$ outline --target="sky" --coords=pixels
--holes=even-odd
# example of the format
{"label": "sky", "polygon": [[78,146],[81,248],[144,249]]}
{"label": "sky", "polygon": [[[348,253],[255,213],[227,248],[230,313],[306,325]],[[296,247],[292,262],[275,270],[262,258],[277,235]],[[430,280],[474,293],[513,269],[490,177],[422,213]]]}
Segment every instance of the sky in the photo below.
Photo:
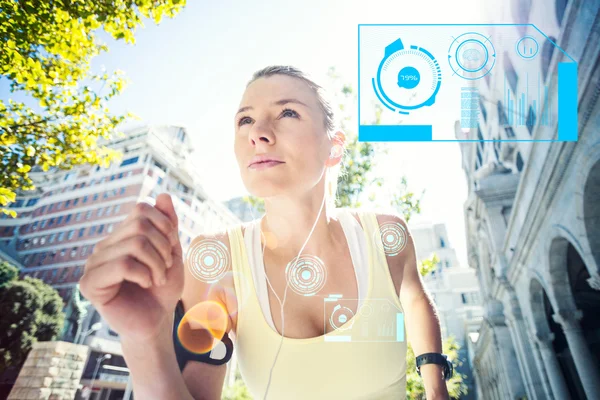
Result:
{"label": "sky", "polygon": [[[233,118],[246,84],[254,71],[271,64],[293,65],[308,73],[321,85],[327,87],[327,70],[333,66],[343,80],[356,87],[358,79],[357,62],[357,24],[376,23],[484,23],[478,2],[470,0],[444,1],[423,0],[416,2],[389,1],[311,0],[299,2],[225,0],[217,2],[189,0],[187,6],[174,20],[165,19],[158,26],[148,20],[144,28],[137,30],[135,46],[114,41],[104,34],[99,36],[109,45],[110,51],[93,59],[92,68],[97,73],[103,65],[109,72],[118,69],[124,71],[130,83],[123,93],[111,102],[110,109],[115,113],[131,111],[142,119],[134,124],[176,124],[188,127],[195,149],[195,159],[206,190],[219,201],[247,194],[240,178],[233,151]],[[451,244],[456,250],[459,261],[466,267],[466,254],[463,205],[468,193],[458,143],[443,142],[439,143],[389,143],[389,155],[376,154],[377,170],[388,182],[395,183],[406,175],[409,190],[419,193],[425,190],[422,205],[422,214],[414,218],[414,222],[446,223]],[[437,121],[453,131],[454,120]],[[0,82],[0,95],[6,96],[6,82]],[[222,174],[214,174],[217,164]]]}

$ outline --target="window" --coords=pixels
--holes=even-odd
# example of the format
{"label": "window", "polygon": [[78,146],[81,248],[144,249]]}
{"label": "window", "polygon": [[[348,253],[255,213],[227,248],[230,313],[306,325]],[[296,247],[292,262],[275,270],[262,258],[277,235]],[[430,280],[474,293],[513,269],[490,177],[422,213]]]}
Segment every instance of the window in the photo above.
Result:
{"label": "window", "polygon": [[52,211],[53,207],[54,207],[54,203],[52,204],[50,204],[48,210],[48,212]]}
{"label": "window", "polygon": [[65,204],[65,208],[68,208],[70,206],[71,200],[67,200]]}
{"label": "window", "polygon": [[60,256],[63,257],[64,257],[66,253],[66,249],[62,249],[60,253]]}
{"label": "window", "polygon": [[122,187],[120,190],[120,195],[123,195],[124,194],[126,189],[124,188],[126,187]]}
{"label": "window", "polygon": [[39,198],[32,198],[34,199],[29,199],[26,204],[26,206],[32,206],[36,204],[38,202]]}
{"label": "window", "polygon": [[105,211],[104,215],[107,216],[111,213],[111,208],[112,210],[111,206],[107,206],[105,210]]}
{"label": "window", "polygon": [[57,234],[53,233],[49,236],[48,242],[51,243],[53,243],[56,237],[56,235]]}
{"label": "window", "polygon": [[85,231],[85,228],[80,228],[79,232],[78,237],[82,237]]}
{"label": "window", "polygon": [[85,197],[84,195],[83,202],[84,203],[86,203],[88,199],[88,198],[87,194]]}
{"label": "window", "polygon": [[96,228],[96,226],[92,226],[90,229],[89,234],[90,236],[95,234]]}
{"label": "window", "polygon": [[115,205],[113,213],[116,214],[119,212],[120,208],[120,204],[116,204],[118,205]]}
{"label": "window", "polygon": [[543,42],[542,51],[542,55],[541,62],[543,83],[541,84],[545,83],[548,75],[548,72],[554,52],[556,46],[552,43],[556,43],[556,38],[551,36]]}
{"label": "window", "polygon": [[161,185],[163,181],[163,178],[162,177],[158,177],[157,183],[159,184],[157,185]]}
{"label": "window", "polygon": [[105,191],[103,195],[104,200],[105,199],[108,198],[108,193],[110,192],[106,191]]}
{"label": "window", "polygon": [[34,238],[33,239],[33,245],[37,245],[39,240],[39,239],[40,238],[36,237]]}
{"label": "window", "polygon": [[77,205],[79,200],[79,198],[75,198],[77,199],[74,199],[73,206]]}
{"label": "window", "polygon": [[483,115],[484,122],[487,122],[487,111],[480,96],[479,101],[479,103],[481,111],[482,117]]}
{"label": "window", "polygon": [[101,234],[103,232],[104,228],[104,224],[101,224],[98,229],[98,234]]}
{"label": "window", "polygon": [[[528,24],[532,0],[512,0],[511,4],[511,8],[513,20],[515,24]],[[515,25],[520,34],[524,35],[527,31],[527,25]]]}
{"label": "window", "polygon": [[80,221],[81,219],[81,212],[78,212],[76,215],[75,219],[76,221]]}
{"label": "window", "polygon": [[524,164],[524,162],[520,152],[517,155],[516,163],[517,169],[520,173],[522,171]]}
{"label": "window", "polygon": [[139,158],[138,156],[124,160],[121,164],[120,167],[121,167],[137,163]]}
{"label": "window", "polygon": [[123,173],[121,173],[123,172],[119,173],[118,178],[119,179],[121,179],[123,177]]}
{"label": "window", "polygon": [[507,80],[512,89],[514,94],[516,93],[518,81],[518,76],[512,63],[509,56],[508,52],[504,52],[504,68]]}
{"label": "window", "polygon": [[113,230],[114,224],[109,224],[107,227],[107,233],[111,233]]}
{"label": "window", "polygon": [[185,139],[185,131],[182,127],[178,132],[177,137],[178,140],[183,143]]}
{"label": "window", "polygon": [[44,245],[46,241],[46,237],[44,236],[43,235],[40,239],[40,245]]}
{"label": "window", "polygon": [[63,241],[64,237],[64,233],[66,232],[62,231],[64,232],[60,232],[57,239],[59,243],[60,242]]}
{"label": "window", "polygon": [[68,240],[72,239],[73,236],[75,232],[75,230],[70,230],[68,234],[67,239]]}
{"label": "window", "polygon": [[58,271],[59,270],[55,269],[53,271],[52,269],[51,278],[54,279],[57,275]]}
{"label": "window", "polygon": [[450,263],[448,260],[445,260],[445,267],[448,268],[449,268],[451,264]]}
{"label": "window", "polygon": [[115,179],[115,175],[113,175],[115,174],[111,175],[110,180],[111,181],[113,181]]}
{"label": "window", "polygon": [[555,2],[555,6],[556,16],[559,27],[561,26],[568,0],[556,0]]}
{"label": "window", "polygon": [[97,212],[97,217],[100,217],[102,214],[103,209],[102,207],[98,209]]}
{"label": "window", "polygon": [[65,223],[69,222],[71,220],[72,214],[70,214],[68,215],[67,216],[65,220]]}
{"label": "window", "polygon": [[531,137],[533,129],[536,123],[536,117],[535,112],[532,106],[530,106],[529,109],[526,120],[526,125]]}
{"label": "window", "polygon": [[72,258],[75,257],[75,256],[77,252],[78,247],[73,247],[70,253],[70,257]]}
{"label": "window", "polygon": [[81,256],[85,256],[87,254],[88,246],[84,246],[82,247]]}
{"label": "window", "polygon": [[81,266],[77,266],[73,271],[72,273],[72,277],[75,279],[78,279],[81,275],[82,271],[82,267]]}
{"label": "window", "polygon": [[62,205],[62,202],[58,202],[60,203],[57,203],[57,210],[61,209]]}
{"label": "window", "polygon": [[96,201],[98,198],[98,193],[95,193],[93,197],[93,201]]}
{"label": "window", "polygon": [[92,212],[92,210],[88,210],[86,214],[86,220],[89,219],[90,219]]}
{"label": "window", "polygon": [[69,268],[63,268],[59,277],[59,281],[64,281],[66,277],[69,270]]}

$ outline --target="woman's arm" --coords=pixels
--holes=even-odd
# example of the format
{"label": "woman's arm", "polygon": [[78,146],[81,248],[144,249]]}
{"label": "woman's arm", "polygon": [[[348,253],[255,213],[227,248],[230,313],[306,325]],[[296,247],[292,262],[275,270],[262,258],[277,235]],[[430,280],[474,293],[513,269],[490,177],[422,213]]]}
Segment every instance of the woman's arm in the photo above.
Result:
{"label": "woman's arm", "polygon": [[134,391],[136,398],[145,399],[186,400],[201,400],[193,397],[188,390],[176,360],[172,336],[172,320],[170,325],[166,324],[157,338],[148,343],[139,341],[122,339],[121,343],[125,360],[130,371]]}
{"label": "woman's arm", "polygon": [[[440,326],[433,303],[424,288],[417,266],[417,256],[413,240],[407,225],[401,217],[394,215],[380,215],[377,220],[380,224],[390,222],[400,224],[404,229],[407,235],[405,248],[396,256],[387,256],[389,268],[396,287],[400,286],[399,295],[404,311],[408,339],[416,356],[425,353],[442,353],[442,346]],[[446,385],[442,375],[443,367],[434,363],[421,366],[420,370],[428,400],[445,400],[449,399]]]}
{"label": "woman's arm", "polygon": [[[134,339],[121,341],[124,356],[132,377],[134,396],[141,399],[190,400],[220,400],[227,367],[227,364],[216,365],[195,361],[188,361],[182,372],[177,361],[173,339],[174,314],[160,330],[159,336],[148,342],[142,342]],[[184,259],[184,288],[181,298],[186,311],[198,303],[205,301],[215,301],[223,304],[224,308],[228,309],[222,290],[195,278],[190,271],[189,264],[189,259]],[[213,236],[198,235],[190,244],[190,248],[197,243],[207,239],[218,240],[229,249],[229,241],[226,233],[220,233]],[[229,316],[226,332],[230,333],[233,324]],[[229,265],[228,271],[232,270]]]}

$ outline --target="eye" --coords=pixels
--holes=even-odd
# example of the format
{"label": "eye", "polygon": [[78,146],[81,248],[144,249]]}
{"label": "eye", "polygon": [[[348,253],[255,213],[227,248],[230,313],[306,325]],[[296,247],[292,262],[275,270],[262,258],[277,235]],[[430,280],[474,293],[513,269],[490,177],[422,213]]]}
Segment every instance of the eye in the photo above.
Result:
{"label": "eye", "polygon": [[238,122],[238,126],[241,126],[243,125],[248,121],[252,119],[249,117],[242,117]]}
{"label": "eye", "polygon": [[299,116],[297,112],[291,109],[287,108],[283,110],[281,115],[282,117],[287,116],[295,117],[296,118]]}

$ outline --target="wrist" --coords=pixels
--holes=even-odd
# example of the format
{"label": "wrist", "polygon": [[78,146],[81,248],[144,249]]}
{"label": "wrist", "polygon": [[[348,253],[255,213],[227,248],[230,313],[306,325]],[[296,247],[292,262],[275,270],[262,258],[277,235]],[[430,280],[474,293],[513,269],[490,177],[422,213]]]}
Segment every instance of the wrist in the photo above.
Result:
{"label": "wrist", "polygon": [[421,366],[421,376],[423,380],[423,384],[425,391],[427,400],[448,400],[449,397],[443,371],[443,366],[435,364],[427,364]]}

